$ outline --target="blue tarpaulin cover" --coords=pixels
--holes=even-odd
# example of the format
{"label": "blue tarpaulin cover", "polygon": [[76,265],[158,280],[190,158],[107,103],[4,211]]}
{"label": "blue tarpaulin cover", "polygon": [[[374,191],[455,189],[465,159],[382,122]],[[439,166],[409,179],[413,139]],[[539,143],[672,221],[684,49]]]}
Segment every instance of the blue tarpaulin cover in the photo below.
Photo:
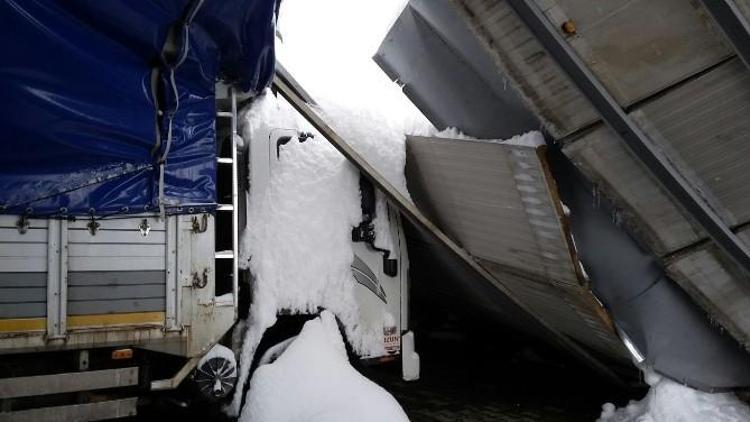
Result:
{"label": "blue tarpaulin cover", "polygon": [[[259,92],[271,82],[274,70],[275,0],[106,0],[5,0],[0,3],[0,94],[0,209],[1,213],[40,215],[100,215],[158,210],[160,161],[164,157],[163,199],[169,212],[187,212],[187,208],[210,209],[216,205],[215,81],[222,78],[248,91]],[[162,58],[171,28],[185,28],[175,31],[177,50],[186,53],[179,64]],[[167,142],[169,129],[168,116],[172,116],[172,142]],[[169,75],[174,67],[174,87]]]}

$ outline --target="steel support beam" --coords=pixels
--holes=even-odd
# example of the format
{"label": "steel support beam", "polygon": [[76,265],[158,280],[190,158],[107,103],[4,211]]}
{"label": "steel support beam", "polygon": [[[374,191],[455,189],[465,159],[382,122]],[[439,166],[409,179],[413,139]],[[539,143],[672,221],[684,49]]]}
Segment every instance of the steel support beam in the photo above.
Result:
{"label": "steel support beam", "polygon": [[317,112],[298,93],[290,82],[291,74],[282,75],[277,73],[273,82],[275,88],[295,109],[386,196],[389,202],[395,206],[415,225],[424,229],[440,243],[457,255],[460,259],[506,296],[522,310],[532,318],[551,336],[555,343],[585,364],[589,366],[614,384],[624,386],[623,381],[606,365],[574,341],[537,315],[524,303],[504,284],[478,263],[462,248],[446,235],[436,226],[409,200],[402,194],[383,176],[373,167],[348,143],[335,132]]}
{"label": "steel support beam", "polygon": [[[697,221],[711,238],[746,274],[750,276],[750,250],[738,238],[686,180],[679,174],[669,161],[643,131],[631,119],[565,40],[559,32],[546,17],[533,0],[508,0],[508,2],[540,43],[590,102],[610,128],[618,135],[627,147],[692,218]],[[724,2],[717,0],[706,0],[710,2]]]}
{"label": "steel support beam", "polygon": [[702,0],[703,5],[707,9],[714,19],[747,67],[750,71],[750,25],[745,17],[735,4],[734,0]]}

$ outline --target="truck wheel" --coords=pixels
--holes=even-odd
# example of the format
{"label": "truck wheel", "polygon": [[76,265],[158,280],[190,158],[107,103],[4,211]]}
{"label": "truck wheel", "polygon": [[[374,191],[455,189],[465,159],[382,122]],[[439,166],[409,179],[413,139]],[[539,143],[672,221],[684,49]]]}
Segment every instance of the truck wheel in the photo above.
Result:
{"label": "truck wheel", "polygon": [[221,345],[216,345],[198,364],[194,373],[193,379],[202,396],[212,401],[216,401],[224,398],[228,396],[234,388],[237,378],[237,366],[234,354],[230,349]]}

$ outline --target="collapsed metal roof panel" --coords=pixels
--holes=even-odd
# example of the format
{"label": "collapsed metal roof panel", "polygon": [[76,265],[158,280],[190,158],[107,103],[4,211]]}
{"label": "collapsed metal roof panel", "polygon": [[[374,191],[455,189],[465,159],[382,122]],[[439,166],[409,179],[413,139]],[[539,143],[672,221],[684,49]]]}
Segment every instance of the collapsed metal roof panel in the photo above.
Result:
{"label": "collapsed metal roof panel", "polygon": [[438,138],[410,137],[409,142],[409,169],[421,173],[413,176],[427,183],[418,187],[419,191],[429,196],[430,207],[436,211],[436,221],[474,256],[503,264],[521,266],[537,276],[555,279],[558,283],[579,284],[558,219],[556,204],[551,200],[546,178],[536,148],[500,145],[495,143]]}
{"label": "collapsed metal roof panel", "polygon": [[[746,347],[750,344],[750,320],[745,309],[750,305],[750,289],[746,282],[748,278],[714,246],[703,244],[707,236],[702,228],[678,207],[658,183],[620,143],[610,129],[602,126],[565,146],[564,151],[622,212],[623,223],[660,257],[668,272],[706,311]],[[731,59],[711,71],[635,108],[630,114],[680,171],[681,175],[694,186],[728,226],[736,228],[750,222],[750,186],[747,182],[747,163],[750,155],[750,74],[738,59]],[[750,245],[745,236],[745,245]]]}
{"label": "collapsed metal roof panel", "polygon": [[[406,6],[396,21],[373,58],[389,76],[403,86],[404,92],[435,126],[441,129],[451,126],[458,126],[468,135],[485,138],[498,137],[510,137],[518,133],[539,128],[540,124],[532,114],[528,113],[519,96],[512,89],[508,89],[508,79],[498,77],[493,60],[482,52],[483,48],[468,27],[458,16],[447,0],[413,0]],[[406,44],[417,47],[421,54],[413,54],[407,49],[401,48]],[[499,108],[504,113],[496,113]]]}
{"label": "collapsed metal roof panel", "polygon": [[[750,130],[750,77],[730,48],[726,39],[700,3],[662,2],[632,2],[615,7],[614,2],[583,8],[568,0],[529,1],[520,3],[456,0],[473,30],[498,61],[498,67],[512,78],[531,109],[541,116],[557,139],[567,135],[564,150],[622,211],[624,224],[659,257],[667,256],[712,236],[727,254],[744,265],[743,244],[727,229],[745,223],[750,212],[750,189],[744,181],[744,164],[750,156],[747,140]],[[598,100],[597,109],[611,125],[619,107],[631,106],[627,114],[619,113],[619,118],[635,132],[618,134],[610,128],[583,120],[584,110],[593,110],[587,99],[579,103],[577,94]],[[691,293],[700,291],[695,273],[683,270],[682,285]],[[536,8],[545,28],[536,27],[519,13]],[[704,296],[695,297],[711,314],[719,314],[724,304],[703,300]],[[593,82],[574,79],[574,66],[584,66]],[[732,282],[739,290],[747,280],[747,274],[737,273]],[[730,330],[745,344],[745,328]],[[576,100],[569,104],[560,104],[557,95]],[[530,30],[551,33],[544,41]],[[726,319],[726,328],[746,322]],[[556,43],[568,51],[547,51]],[[669,16],[669,25],[663,25],[663,16]],[[614,107],[609,117],[603,108]],[[559,63],[570,55],[570,64]],[[645,151],[635,152],[633,143]],[[610,103],[602,103],[611,94]]]}
{"label": "collapsed metal roof panel", "polygon": [[546,129],[557,137],[561,137],[581,127],[599,120],[597,113],[587,100],[564,74],[559,71],[553,59],[548,55],[529,29],[520,21],[507,1],[463,0],[455,0],[458,9],[464,16],[479,40],[494,58],[502,74],[510,78],[515,89],[521,94],[529,108],[542,119]]}
{"label": "collapsed metal roof panel", "polygon": [[[595,8],[589,4],[568,0],[549,1],[537,0],[539,7],[555,27],[565,26],[566,40],[581,59],[622,106],[628,106],[720,62],[734,54],[707,12],[697,4],[685,5],[681,0],[614,2],[599,2]],[[559,67],[532,33],[519,19],[508,1],[466,0],[453,0],[483,44],[494,57],[502,73],[510,77],[530,108],[544,120],[546,128],[557,138],[563,137],[599,119],[596,111]],[[664,16],[669,16],[669,25],[665,25]]]}
{"label": "collapsed metal roof panel", "polygon": [[[700,190],[702,194],[728,225],[733,226],[750,221],[750,184],[746,183],[746,163],[750,156],[750,143],[746,142],[750,134],[750,75],[736,58],[711,71],[633,110],[630,115],[668,155],[681,174]],[[625,213],[622,217],[631,230],[639,234],[658,255],[665,255],[699,241],[707,235],[683,213],[656,181],[621,144],[609,128],[601,126],[571,142],[566,143],[564,151]]]}
{"label": "collapsed metal roof panel", "polygon": [[542,146],[515,145],[506,143],[427,137],[408,137],[407,167],[406,172],[412,197],[420,208],[430,210],[436,223],[521,300],[556,328],[580,342],[611,357],[627,359],[628,355],[616,334],[607,314],[590,291],[576,256],[571,235],[566,226],[563,205],[558,196],[554,182],[547,169]]}
{"label": "collapsed metal roof panel", "polygon": [[[742,207],[742,176],[717,174],[721,171],[732,171],[726,160],[738,159],[733,149],[717,138],[707,145],[695,134],[695,145],[686,152],[670,145],[682,139],[652,140],[653,133],[676,131],[690,138],[704,126],[717,124],[733,133],[726,120],[714,120],[697,111],[709,112],[726,98],[708,100],[708,105],[690,105],[692,97],[672,98],[674,113],[680,114],[681,104],[693,109],[692,115],[676,126],[640,127],[642,109],[677,90],[733,61],[731,53],[708,67],[698,66],[682,75],[679,66],[665,66],[676,73],[676,79],[623,108],[589,67],[597,67],[579,57],[561,26],[542,12],[557,4],[553,0],[473,1],[450,1],[496,63],[497,80],[511,79],[507,89],[521,96],[528,110],[543,121],[553,136],[563,140],[567,154],[579,147],[585,157],[576,163],[598,185],[595,189],[555,148],[549,153],[561,191],[573,211],[569,220],[597,295],[603,300],[620,330],[630,338],[649,366],[670,377],[700,389],[712,390],[748,385],[750,370],[746,352],[706,317],[706,310],[741,342],[745,335],[730,325],[743,319],[735,313],[723,321],[716,309],[747,309],[740,299],[721,298],[727,285],[735,295],[746,296],[742,289],[743,277],[727,276],[703,294],[694,286],[709,287],[717,274],[706,275],[702,282],[696,275],[703,269],[730,274],[735,261],[750,269],[746,247],[727,227],[729,209]],[[478,120],[467,122],[456,118],[455,105],[472,97],[464,95],[457,98],[433,98],[455,107],[430,103],[427,107],[440,113],[439,119],[463,130],[494,132],[499,130]],[[722,245],[712,251],[718,263],[704,262],[690,275],[681,278],[669,265],[705,246]],[[428,43],[415,43],[392,31],[380,51],[394,50],[403,57],[435,54]],[[397,75],[438,73],[445,80],[461,80],[449,67],[419,67],[417,61],[387,61]],[[404,92],[412,99],[431,91],[439,91],[443,88],[428,77]],[[453,51],[462,51],[462,38],[438,28],[421,36],[441,35]],[[525,292],[524,302],[530,307],[549,308],[549,296]],[[625,64],[660,72],[660,63],[631,61]],[[696,28],[696,34],[714,37],[718,34],[709,18],[704,29]],[[585,325],[567,326],[572,319],[560,314],[558,330],[574,330]],[[660,109],[648,117],[677,122],[678,118]],[[651,28],[650,38],[661,43],[659,26],[644,25],[643,29]],[[710,149],[720,151],[715,161],[705,160],[699,155]],[[697,1],[682,5],[687,9],[706,17]],[[536,281],[531,273],[523,273],[522,289]],[[619,132],[613,132],[598,121],[598,113]],[[505,109],[501,106],[483,113],[503,115]],[[724,177],[733,179],[720,187],[711,185]],[[509,268],[482,259],[482,266]],[[495,28],[478,27],[477,21],[490,22]],[[657,19],[671,26],[671,16],[661,16]],[[434,1],[428,6],[437,8],[449,1]],[[593,11],[604,10],[611,2],[602,2]],[[732,95],[740,94],[736,86],[726,89]],[[466,2],[477,6],[475,11],[465,9]],[[516,293],[509,277],[505,287]],[[426,3],[412,9],[424,13]],[[614,188],[613,180],[628,179]],[[699,261],[705,258],[696,255],[687,261]],[[699,49],[684,54],[705,54]],[[701,182],[701,178],[712,178],[711,183]],[[735,150],[743,156],[742,144]],[[630,37],[626,30],[619,37]]]}
{"label": "collapsed metal roof panel", "polygon": [[[567,40],[578,56],[585,62],[611,94],[624,106],[630,105],[719,62],[732,54],[731,48],[714,24],[709,14],[697,3],[693,4],[680,0],[637,0],[625,2],[613,1],[597,2],[595,6],[588,2],[570,0],[540,1],[535,2],[554,26],[561,28],[565,23],[573,24],[565,32]],[[475,4],[477,0],[466,0],[465,4]]]}
{"label": "collapsed metal roof panel", "polygon": [[273,83],[279,93],[317,130],[387,197],[416,228],[436,245],[443,255],[448,254],[458,265],[453,267],[460,272],[469,270],[470,274],[469,279],[479,280],[482,284],[473,284],[469,287],[478,294],[483,294],[492,286],[490,296],[502,297],[501,302],[512,304],[516,311],[520,311],[524,323],[532,322],[533,326],[528,328],[529,332],[544,334],[546,339],[579,359],[611,382],[622,386],[623,382],[610,366],[605,364],[588,350],[557,329],[554,325],[543,318],[534,310],[530,309],[527,304],[517,298],[514,292],[478,263],[459,245],[434,225],[432,221],[377,171],[330,127],[323,119],[300,95],[285,78],[291,76],[277,74]]}

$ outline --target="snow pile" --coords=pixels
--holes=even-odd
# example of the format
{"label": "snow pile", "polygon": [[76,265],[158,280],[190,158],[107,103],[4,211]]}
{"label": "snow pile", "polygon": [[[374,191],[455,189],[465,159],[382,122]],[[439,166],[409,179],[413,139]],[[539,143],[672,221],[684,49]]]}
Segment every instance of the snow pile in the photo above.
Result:
{"label": "snow pile", "polygon": [[[220,344],[216,344],[210,351],[203,356],[199,362],[196,367],[200,368],[206,364],[210,360],[214,358],[221,358],[233,364],[236,364],[235,356],[232,350]],[[236,372],[236,366],[232,368],[232,376],[234,376]]]}
{"label": "snow pile", "polygon": [[464,134],[456,128],[451,127],[434,134],[435,137],[478,141],[504,144],[509,145],[524,146],[534,148],[545,145],[544,137],[540,131],[532,131],[506,139],[479,139]]}
{"label": "snow pile", "polygon": [[349,365],[344,345],[335,320],[331,313],[323,312],[319,318],[307,322],[300,334],[275,362],[259,367],[252,379],[246,405],[240,417],[240,422],[317,422],[386,422],[408,421],[407,417],[395,399],[383,389],[360,374]]}
{"label": "snow pile", "polygon": [[625,407],[618,409],[611,403],[607,403],[602,406],[602,412],[598,422],[739,422],[750,421],[750,408],[731,393],[723,393],[713,394],[701,392],[679,384],[650,371],[646,371],[646,381],[651,387],[647,395],[640,401],[632,401]]}
{"label": "snow pile", "polygon": [[[253,355],[264,331],[275,323],[277,313],[281,310],[302,313],[316,313],[320,307],[329,310],[344,324],[348,341],[361,356],[384,354],[382,328],[360,325],[360,314],[354,296],[355,285],[350,268],[353,258],[351,231],[362,219],[358,171],[284,101],[267,93],[255,101],[244,116],[243,136],[246,142],[269,143],[268,139],[301,131],[315,133],[315,137],[303,143],[293,140],[280,149],[281,159],[270,165],[268,183],[251,183],[248,207],[248,227],[242,238],[240,265],[249,268],[254,277],[251,311],[249,321],[241,325],[245,330],[241,345],[239,386],[244,385]],[[397,121],[389,121],[376,113],[362,109],[338,108],[330,104],[322,113],[338,133],[358,150],[398,189],[408,197],[403,171],[405,160],[405,126]],[[378,191],[377,216],[374,222],[377,246],[391,250],[392,242],[386,203]],[[242,389],[237,389],[228,412],[236,415],[240,409]]]}
{"label": "snow pile", "polygon": [[[324,102],[320,111],[336,132],[344,139],[361,155],[403,195],[408,199],[411,199],[407,189],[404,171],[406,161],[405,134],[420,135],[427,135],[433,130],[431,126],[409,115],[388,115],[375,109],[350,105],[345,107],[332,103]],[[376,217],[374,221],[375,235],[375,246],[393,251],[393,240],[390,233],[386,200],[382,192],[376,190]],[[401,89],[394,85],[392,89]]]}
{"label": "snow pile", "polygon": [[[275,322],[277,312],[283,309],[303,313],[316,313],[319,307],[331,310],[344,324],[353,347],[359,351],[379,352],[382,348],[382,333],[362,333],[357,324],[359,317],[350,267],[353,257],[350,229],[361,221],[361,213],[358,174],[342,155],[319,136],[304,143],[290,142],[281,150],[282,159],[270,167],[270,178],[267,184],[251,184],[248,212],[248,227],[243,236],[241,264],[248,266],[255,278],[250,320],[244,337],[240,359],[240,386],[244,384],[253,355],[264,331]],[[255,101],[245,117],[244,138],[250,142],[266,142],[270,130],[281,128],[311,131],[288,104],[268,93]],[[236,391],[230,411],[235,415],[239,411],[242,389]]]}

